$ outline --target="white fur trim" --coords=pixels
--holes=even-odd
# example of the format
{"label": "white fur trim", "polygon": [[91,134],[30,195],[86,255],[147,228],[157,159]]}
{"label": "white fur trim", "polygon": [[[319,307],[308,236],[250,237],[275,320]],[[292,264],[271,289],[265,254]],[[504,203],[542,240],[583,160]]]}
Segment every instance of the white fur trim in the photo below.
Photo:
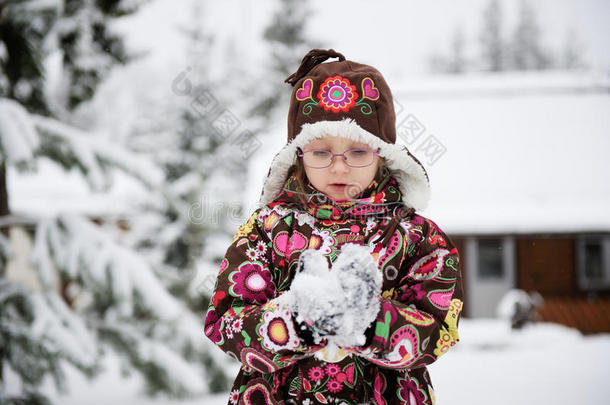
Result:
{"label": "white fur trim", "polygon": [[385,159],[386,165],[399,184],[405,206],[421,210],[427,206],[430,194],[429,184],[424,168],[410,156],[405,147],[399,145],[387,143],[359,126],[353,119],[346,118],[340,121],[321,121],[303,124],[300,133],[277,153],[272,162],[270,172],[264,183],[263,190],[259,203],[261,207],[273,201],[280,192],[283,185],[287,178],[289,168],[296,163],[296,151],[298,147],[302,148],[311,141],[329,134],[352,139],[353,141],[366,143],[375,149],[380,148],[379,155]]}

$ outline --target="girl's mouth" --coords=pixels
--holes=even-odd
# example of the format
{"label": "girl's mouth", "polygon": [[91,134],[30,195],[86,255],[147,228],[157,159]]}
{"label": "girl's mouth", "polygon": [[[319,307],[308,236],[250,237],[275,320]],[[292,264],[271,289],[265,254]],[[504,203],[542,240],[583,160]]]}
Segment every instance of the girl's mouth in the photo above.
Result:
{"label": "girl's mouth", "polygon": [[330,185],[332,187],[337,189],[341,189],[347,186],[347,184],[341,183],[334,183]]}

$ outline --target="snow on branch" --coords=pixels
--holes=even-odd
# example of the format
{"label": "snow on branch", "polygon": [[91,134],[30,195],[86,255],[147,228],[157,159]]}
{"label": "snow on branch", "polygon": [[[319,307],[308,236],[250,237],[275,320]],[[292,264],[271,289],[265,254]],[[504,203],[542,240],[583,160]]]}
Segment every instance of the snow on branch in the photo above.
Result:
{"label": "snow on branch", "polygon": [[81,318],[70,310],[62,299],[56,293],[44,293],[42,294],[33,294],[30,298],[34,309],[35,319],[31,326],[31,338],[38,340],[49,340],[57,351],[62,353],[74,364],[81,368],[85,368],[94,366],[97,358],[96,341]]}
{"label": "snow on branch", "polygon": [[0,346],[11,348],[0,360],[6,362],[17,374],[24,389],[30,389],[41,384],[45,375],[50,372],[59,390],[65,388],[65,377],[61,368],[57,366],[57,360],[66,360],[90,376],[97,371],[97,350],[96,341],[86,328],[82,320],[68,309],[63,301],[54,294],[35,292],[27,290],[18,284],[5,279],[0,279]]}
{"label": "snow on branch", "polygon": [[112,143],[98,134],[94,136],[83,131],[70,126],[54,119],[37,115],[32,115],[32,119],[41,136],[41,154],[53,156],[55,154],[65,154],[67,159],[73,159],[86,176],[93,188],[98,189],[105,187],[106,170],[110,167],[117,167],[137,178],[150,188],[158,188],[163,178],[162,172],[146,159],[128,151],[120,146]]}
{"label": "snow on branch", "polygon": [[0,98],[0,154],[11,164],[19,165],[32,159],[35,151],[39,145],[39,140],[34,123],[26,109],[17,102],[4,98]]}
{"label": "snow on branch", "polygon": [[[151,339],[142,333],[142,328],[137,327],[133,324],[115,323],[107,322],[98,326],[102,336],[115,343],[119,350],[125,347],[129,348],[127,358],[138,368],[142,368],[144,373],[163,374],[163,379],[169,382],[172,392],[177,395],[181,395],[205,392],[204,376],[201,369],[197,367],[195,362],[186,360],[176,351],[167,346],[166,342]],[[150,387],[152,392],[155,387]]]}
{"label": "snow on branch", "polygon": [[79,168],[92,188],[98,190],[108,187],[110,183],[109,169],[116,167],[140,180],[143,184],[152,189],[159,188],[163,180],[163,172],[147,159],[137,155],[110,141],[102,134],[91,134],[51,118],[29,113],[22,105],[12,99],[0,98],[0,153],[9,163],[19,167],[33,163],[36,155],[46,156],[67,169],[75,166]]}
{"label": "snow on branch", "polygon": [[[93,327],[98,329],[101,334],[112,341],[119,341],[117,348],[127,348],[132,362],[136,365],[145,363],[158,368],[164,368],[163,372],[172,383],[174,392],[198,392],[204,385],[201,367],[196,360],[188,361],[180,356],[182,352],[210,356],[220,364],[227,361],[203,338],[202,319],[197,318],[183,303],[169,293],[155,274],[150,264],[133,251],[117,244],[109,235],[85,218],[73,215],[64,214],[54,218],[41,219],[37,227],[31,259],[38,271],[40,280],[45,287],[52,288],[52,273],[56,267],[66,278],[77,281],[83,290],[96,296],[111,297],[112,306],[108,307],[98,320],[90,316]],[[137,320],[136,312],[148,315],[143,319]],[[130,347],[138,348],[135,353]]]}
{"label": "snow on branch", "polygon": [[130,249],[119,245],[95,225],[82,217],[63,214],[55,218],[41,220],[37,228],[31,260],[39,270],[41,281],[49,280],[48,271],[55,266],[69,278],[74,279],[83,285],[84,289],[98,293],[105,293],[118,303],[118,316],[129,316],[133,313],[136,302],[157,318],[163,320],[172,320],[184,315],[188,310],[181,305],[178,300],[171,296],[155,275],[150,265],[141,257]]}

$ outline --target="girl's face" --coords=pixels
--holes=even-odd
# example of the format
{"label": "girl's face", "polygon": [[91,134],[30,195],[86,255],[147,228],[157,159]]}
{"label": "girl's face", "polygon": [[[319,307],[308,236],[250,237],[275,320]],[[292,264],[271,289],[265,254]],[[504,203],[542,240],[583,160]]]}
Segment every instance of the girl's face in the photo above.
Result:
{"label": "girl's face", "polygon": [[[343,158],[339,156],[334,157],[330,166],[325,168],[312,168],[305,166],[305,170],[307,177],[310,182],[317,190],[326,194],[335,200],[342,200],[352,198],[356,196],[368,186],[374,178],[379,167],[383,162],[382,158],[375,154],[375,160],[370,166],[357,168],[348,166]],[[351,139],[335,136],[327,135],[323,137],[313,140],[303,147],[303,151],[307,151],[313,149],[320,149],[329,150],[334,153],[342,153],[349,149],[356,148],[360,148],[373,149],[366,143],[352,141]]]}

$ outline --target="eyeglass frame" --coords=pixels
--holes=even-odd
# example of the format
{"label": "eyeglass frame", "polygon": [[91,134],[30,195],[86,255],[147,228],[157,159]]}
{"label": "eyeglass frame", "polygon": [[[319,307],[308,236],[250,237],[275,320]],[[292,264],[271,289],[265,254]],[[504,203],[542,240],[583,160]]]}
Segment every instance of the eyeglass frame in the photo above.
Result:
{"label": "eyeglass frame", "polygon": [[369,164],[365,166],[352,166],[347,163],[347,158],[344,153],[354,150],[366,150],[378,156],[380,152],[381,148],[378,148],[375,150],[368,148],[360,147],[348,149],[341,153],[334,153],[327,149],[312,149],[304,151],[299,147],[297,150],[297,156],[303,158],[304,154],[308,152],[322,151],[331,153],[330,163],[326,166],[320,167],[313,167],[306,164],[304,158],[302,163],[307,167],[314,169],[323,169],[332,166],[335,156],[343,156],[346,165],[351,168],[362,168],[371,166],[375,161],[374,157]]}

